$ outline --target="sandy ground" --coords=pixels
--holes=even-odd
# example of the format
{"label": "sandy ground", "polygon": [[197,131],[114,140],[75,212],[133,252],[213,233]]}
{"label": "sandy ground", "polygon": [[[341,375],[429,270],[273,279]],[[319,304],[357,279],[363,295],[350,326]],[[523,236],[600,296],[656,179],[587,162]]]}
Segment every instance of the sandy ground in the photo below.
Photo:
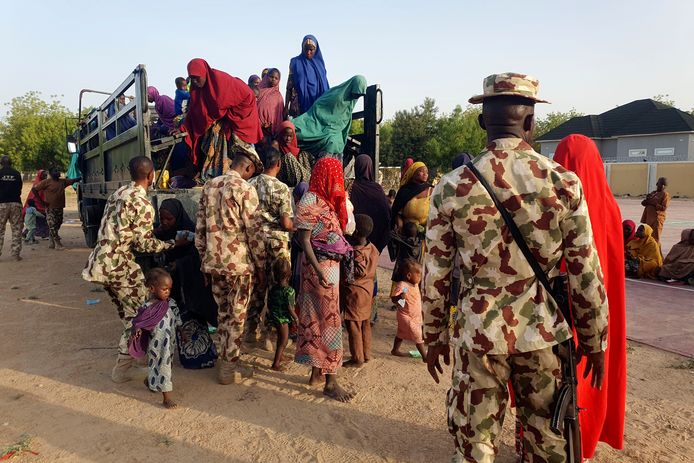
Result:
{"label": "sandy ground", "polygon": [[[396,326],[385,297],[379,298],[381,319],[374,330],[374,359],[362,370],[342,370],[340,379],[358,393],[353,403],[343,405],[327,399],[306,385],[308,369],[294,364],[285,374],[269,371],[271,353],[253,351],[242,359],[254,367],[255,375],[240,385],[222,386],[216,384],[214,371],[174,369],[174,388],[181,407],[171,412],[160,406],[160,396],[147,391],[140,380],[117,385],[108,377],[115,358],[115,347],[121,326],[113,306],[98,288],[81,280],[80,273],[89,252],[84,246],[73,203],[63,234],[68,251],[50,252],[45,241],[24,250],[24,262],[9,262],[7,242],[0,263],[0,353],[0,450],[26,434],[32,438],[30,446],[38,455],[24,454],[15,460],[31,462],[148,462],[153,461],[198,462],[324,462],[353,461],[376,462],[447,462],[453,445],[446,429],[444,403],[446,384],[435,385],[419,360],[390,357],[389,353]],[[694,432],[691,425],[694,408],[694,373],[686,358],[630,342],[628,357],[628,394],[625,450],[619,453],[601,444],[595,462],[687,462],[694,453]],[[511,413],[502,436],[499,462],[513,462]],[[389,272],[379,270],[382,287],[388,287]],[[86,305],[86,299],[102,299],[98,305]]]}

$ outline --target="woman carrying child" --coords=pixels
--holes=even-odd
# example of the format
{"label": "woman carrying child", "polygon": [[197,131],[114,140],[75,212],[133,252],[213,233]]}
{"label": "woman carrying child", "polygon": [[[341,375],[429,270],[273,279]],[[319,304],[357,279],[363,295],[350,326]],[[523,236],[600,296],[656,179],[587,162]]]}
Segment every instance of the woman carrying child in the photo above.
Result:
{"label": "woman carrying child", "polygon": [[423,319],[421,297],[419,286],[422,275],[421,265],[414,258],[408,258],[401,262],[397,273],[394,277],[395,283],[391,292],[391,299],[397,308],[397,332],[391,353],[393,356],[408,357],[409,353],[400,351],[403,340],[414,342],[423,360],[426,356],[424,345],[422,330]]}
{"label": "woman carrying child", "polygon": [[132,321],[132,328],[129,346],[129,353],[134,358],[142,358],[148,355],[148,376],[145,381],[145,385],[153,392],[163,392],[163,407],[170,408],[178,407],[172,397],[172,365],[175,349],[175,335],[176,329],[181,323],[175,301],[169,298],[172,285],[172,278],[166,271],[160,268],[154,268],[147,273],[145,282],[150,295],[149,299],[138,311],[137,315]]}
{"label": "woman carrying child", "polygon": [[340,300],[343,316],[349,337],[349,346],[351,359],[342,364],[346,367],[361,367],[364,363],[369,361],[371,356],[371,326],[370,322],[374,289],[374,285],[380,252],[368,239],[373,229],[373,220],[366,214],[355,214],[356,228],[350,239],[353,248],[354,258],[354,279],[352,283],[343,280],[341,285]]}

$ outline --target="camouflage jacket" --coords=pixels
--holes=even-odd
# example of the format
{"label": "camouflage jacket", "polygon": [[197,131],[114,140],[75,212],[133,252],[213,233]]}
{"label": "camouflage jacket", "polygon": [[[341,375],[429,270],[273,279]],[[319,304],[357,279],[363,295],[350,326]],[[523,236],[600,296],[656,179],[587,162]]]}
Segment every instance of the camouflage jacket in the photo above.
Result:
{"label": "camouflage jacket", "polygon": [[[481,354],[501,354],[525,352],[546,348],[570,338],[571,332],[556,303],[547,294],[520,250],[488,193],[468,168],[463,166],[443,176],[433,193],[427,232],[423,302],[425,342],[438,346],[449,342],[447,302],[449,298],[451,276],[457,252],[461,267],[461,296],[452,341],[456,346]],[[511,214],[533,253],[550,278],[559,274],[558,265],[565,258],[579,343],[591,353],[606,348],[608,306],[598,254],[595,249],[587,207],[578,177],[535,151],[521,139],[496,139],[474,161],[476,167],[491,185],[499,199]]]}
{"label": "camouflage jacket", "polygon": [[276,178],[265,174],[261,174],[249,180],[249,182],[256,190],[259,202],[259,207],[258,218],[265,236],[271,237],[283,240],[288,240],[288,232],[284,231],[280,224],[280,218],[285,215],[291,218],[293,216],[291,195],[288,186]]}
{"label": "camouflage jacket", "polygon": [[120,188],[110,196],[106,204],[98,235],[97,245],[92,252],[82,276],[85,280],[107,284],[112,283],[127,286],[136,286],[144,283],[144,276],[140,267],[135,261],[133,250],[145,253],[157,253],[174,247],[174,241],[160,241],[153,236],[153,225],[155,213],[143,187],[131,183]]}
{"label": "camouflage jacket", "polygon": [[202,259],[202,272],[220,276],[244,275],[253,274],[256,268],[264,268],[265,250],[258,214],[259,203],[256,190],[235,171],[231,170],[227,174],[212,179],[206,182],[203,188],[198,211],[195,244]]}

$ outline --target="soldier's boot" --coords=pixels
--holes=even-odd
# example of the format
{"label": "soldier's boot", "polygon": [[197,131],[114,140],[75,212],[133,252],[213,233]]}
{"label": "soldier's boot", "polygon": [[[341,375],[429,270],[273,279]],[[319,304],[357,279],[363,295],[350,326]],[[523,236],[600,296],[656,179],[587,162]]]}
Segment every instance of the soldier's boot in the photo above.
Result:
{"label": "soldier's boot", "polygon": [[218,378],[218,382],[223,385],[238,384],[245,378],[250,378],[253,374],[252,369],[239,366],[238,361],[234,362],[219,360]]}
{"label": "soldier's boot", "polygon": [[130,355],[122,354],[118,354],[117,361],[112,371],[112,381],[116,383],[123,383],[132,380],[131,372],[131,368],[133,364],[134,360]]}

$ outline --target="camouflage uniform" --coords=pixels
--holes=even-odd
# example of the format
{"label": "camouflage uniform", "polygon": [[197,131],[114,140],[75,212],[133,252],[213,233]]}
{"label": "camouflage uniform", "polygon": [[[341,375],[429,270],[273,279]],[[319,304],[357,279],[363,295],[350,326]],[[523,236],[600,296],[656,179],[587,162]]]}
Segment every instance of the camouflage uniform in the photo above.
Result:
{"label": "camouflage uniform", "polygon": [[253,291],[247,317],[247,333],[254,334],[260,322],[260,318],[265,306],[267,291],[274,282],[272,267],[278,259],[290,260],[289,245],[289,234],[281,228],[280,219],[283,216],[293,217],[291,196],[288,186],[277,179],[266,174],[262,174],[253,178],[249,182],[257,191],[259,202],[258,220],[261,224],[261,229],[266,252],[265,267],[259,270],[268,277],[254,285]]}
{"label": "camouflage uniform", "polygon": [[202,271],[212,276],[212,291],[218,305],[219,321],[218,331],[221,339],[220,360],[235,363],[239,359],[247,308],[251,294],[252,276],[256,269],[264,268],[265,254],[257,211],[259,205],[256,190],[251,186],[234,170],[230,170],[228,174],[207,181],[203,188],[198,211],[195,244],[202,259]]}
{"label": "camouflage uniform", "polygon": [[157,253],[174,247],[174,241],[160,241],[153,236],[153,224],[155,213],[143,187],[132,183],[120,188],[110,196],[106,204],[98,235],[97,245],[92,252],[82,275],[85,280],[102,284],[116,307],[124,328],[119,344],[119,354],[128,355],[128,340],[132,319],[137,313],[138,308],[146,302],[148,295],[142,270],[136,262],[132,250],[147,253]]}
{"label": "camouflage uniform", "polygon": [[[492,462],[497,451],[495,440],[502,426],[507,398],[507,380],[511,380],[519,407],[519,417],[525,428],[525,445],[538,461],[565,462],[564,441],[549,430],[549,419],[557,386],[559,363],[551,347],[571,337],[571,332],[554,300],[548,296],[518,247],[488,193],[468,168],[464,166],[444,176],[433,192],[427,235],[423,302],[425,341],[430,345],[447,345],[449,341],[447,301],[456,253],[461,263],[461,300],[453,332],[454,364],[452,387],[448,395],[448,422],[455,441],[456,461]],[[520,138],[495,139],[475,161],[475,166],[491,184],[500,200],[512,215],[533,253],[552,279],[559,274],[558,265],[562,257],[566,260],[579,344],[589,353],[606,349],[607,302],[598,255],[594,248],[591,226],[581,185],[576,175],[536,152]]]}
{"label": "camouflage uniform", "polygon": [[22,246],[22,208],[21,199],[22,181],[21,174],[16,170],[8,166],[0,170],[0,255],[2,252],[7,222],[10,223],[12,235],[11,254],[14,258],[19,258]]}

